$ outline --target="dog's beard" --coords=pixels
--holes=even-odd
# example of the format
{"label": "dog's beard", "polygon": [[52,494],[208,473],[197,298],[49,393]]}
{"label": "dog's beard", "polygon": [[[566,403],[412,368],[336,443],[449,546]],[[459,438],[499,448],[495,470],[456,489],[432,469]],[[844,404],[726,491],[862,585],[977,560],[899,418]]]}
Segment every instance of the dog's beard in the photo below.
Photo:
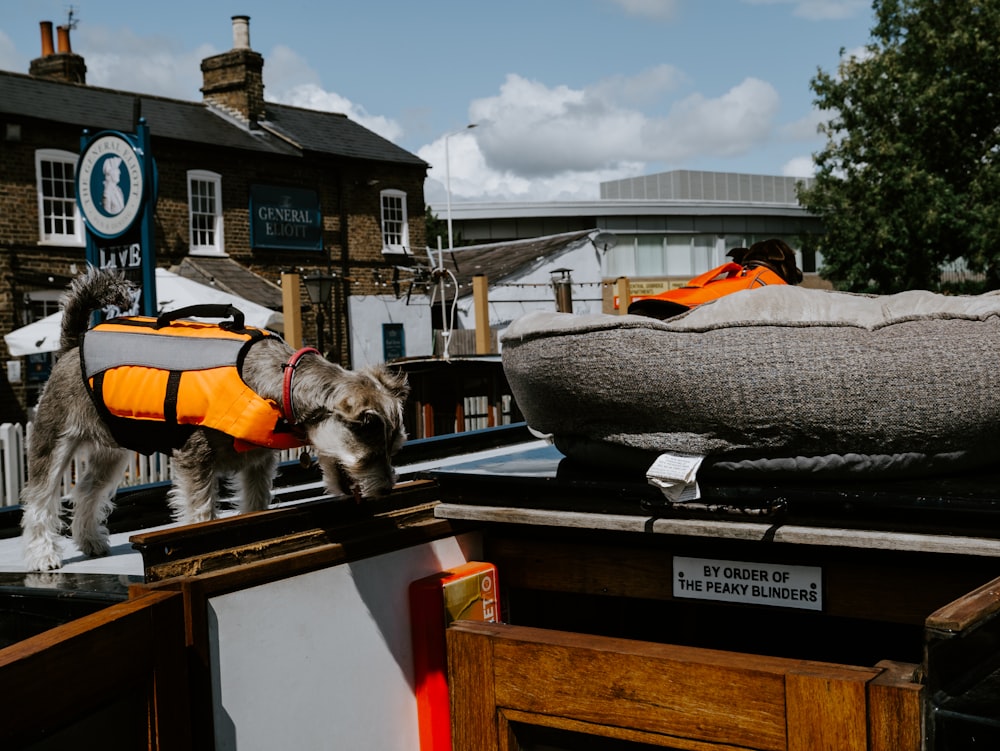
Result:
{"label": "dog's beard", "polygon": [[390,492],[395,482],[396,476],[392,464],[392,457],[399,449],[405,440],[405,433],[399,428],[387,439],[383,430],[375,432],[352,429],[353,423],[345,423],[335,419],[329,419],[309,432],[310,441],[317,454],[327,492],[334,495],[353,495],[357,498],[382,496]]}
{"label": "dog's beard", "polygon": [[405,442],[406,433],[403,427],[403,403],[406,397],[405,386],[379,372],[373,374],[365,371],[361,373],[338,372],[340,381],[332,392],[303,393],[302,423],[312,448],[316,452],[327,490],[332,494],[353,494],[355,498],[383,496],[392,490],[396,477],[391,460]]}
{"label": "dog's beard", "polygon": [[356,499],[362,495],[360,488],[346,471],[341,463],[335,459],[320,456],[319,462],[326,492],[335,496],[353,494]]}
{"label": "dog's beard", "polygon": [[382,496],[391,491],[395,481],[395,473],[387,462],[367,467],[358,464],[350,468],[336,458],[320,455],[318,461],[323,477],[326,491],[332,495],[352,495],[356,500]]}

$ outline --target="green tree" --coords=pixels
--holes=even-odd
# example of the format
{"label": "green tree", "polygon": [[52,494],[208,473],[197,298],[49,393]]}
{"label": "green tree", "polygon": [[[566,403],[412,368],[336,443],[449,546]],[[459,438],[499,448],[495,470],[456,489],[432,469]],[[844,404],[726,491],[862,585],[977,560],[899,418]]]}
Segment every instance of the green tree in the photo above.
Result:
{"label": "green tree", "polygon": [[447,222],[439,218],[434,214],[428,205],[425,211],[425,221],[427,245],[432,248],[437,248],[438,237],[441,237],[442,247],[447,247]]}
{"label": "green tree", "polygon": [[832,117],[820,128],[827,138],[826,146],[815,156],[817,170],[815,184],[799,193],[801,205],[824,220],[825,234],[805,239],[806,247],[823,253],[823,275],[839,288],[859,292],[889,293],[914,288],[941,289],[941,264],[964,258],[972,270],[986,274],[985,289],[1000,288],[1000,131],[1000,0],[874,0],[875,25],[865,52],[842,60],[837,77],[820,70],[811,83],[817,106]]}
{"label": "green tree", "polygon": [[[439,236],[441,239],[442,248],[448,249],[448,233],[447,220],[439,217],[433,213],[428,205],[425,214],[425,222],[427,243],[429,247],[436,249]],[[469,244],[465,242],[460,231],[455,228],[453,222],[453,234],[452,243],[453,247],[457,247]]]}

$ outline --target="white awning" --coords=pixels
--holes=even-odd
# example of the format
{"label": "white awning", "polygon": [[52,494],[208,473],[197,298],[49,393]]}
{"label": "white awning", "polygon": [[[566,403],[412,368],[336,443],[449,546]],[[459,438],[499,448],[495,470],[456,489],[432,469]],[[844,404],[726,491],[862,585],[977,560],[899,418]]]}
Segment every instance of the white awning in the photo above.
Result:
{"label": "white awning", "polygon": [[[191,280],[164,269],[156,268],[157,312],[161,313],[199,304],[230,304],[244,313],[246,325],[280,331],[284,328],[282,314],[240,297],[222,291],[214,287]],[[61,311],[3,335],[11,356],[17,357],[40,353],[58,351],[62,316]]]}

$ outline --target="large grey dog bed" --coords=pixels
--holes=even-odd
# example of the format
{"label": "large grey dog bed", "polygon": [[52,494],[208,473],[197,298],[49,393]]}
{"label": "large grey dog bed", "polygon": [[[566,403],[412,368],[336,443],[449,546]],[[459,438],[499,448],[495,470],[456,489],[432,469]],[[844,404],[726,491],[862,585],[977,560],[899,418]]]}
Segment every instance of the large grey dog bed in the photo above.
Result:
{"label": "large grey dog bed", "polygon": [[563,454],[590,462],[647,464],[662,451],[705,455],[701,474],[740,473],[847,475],[915,475],[980,467],[1000,458],[1000,294],[950,297],[917,290],[889,296],[866,296],[788,286],[771,286],[732,294],[665,322],[637,316],[586,315],[536,312],[516,320],[502,337],[502,362],[514,396],[531,429],[551,435]]}

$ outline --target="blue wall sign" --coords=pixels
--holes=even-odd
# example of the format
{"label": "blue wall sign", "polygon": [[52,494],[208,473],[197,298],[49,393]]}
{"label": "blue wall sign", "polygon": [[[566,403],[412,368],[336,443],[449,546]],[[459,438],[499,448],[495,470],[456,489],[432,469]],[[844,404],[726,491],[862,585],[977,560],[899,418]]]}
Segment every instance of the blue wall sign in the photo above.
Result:
{"label": "blue wall sign", "polygon": [[319,251],[323,249],[322,236],[322,218],[318,193],[309,189],[276,186],[252,185],[250,191],[250,234],[251,246],[256,249],[300,250]]}
{"label": "blue wall sign", "polygon": [[389,362],[406,356],[405,335],[405,331],[402,323],[384,323],[382,326],[383,350],[383,361]]}

